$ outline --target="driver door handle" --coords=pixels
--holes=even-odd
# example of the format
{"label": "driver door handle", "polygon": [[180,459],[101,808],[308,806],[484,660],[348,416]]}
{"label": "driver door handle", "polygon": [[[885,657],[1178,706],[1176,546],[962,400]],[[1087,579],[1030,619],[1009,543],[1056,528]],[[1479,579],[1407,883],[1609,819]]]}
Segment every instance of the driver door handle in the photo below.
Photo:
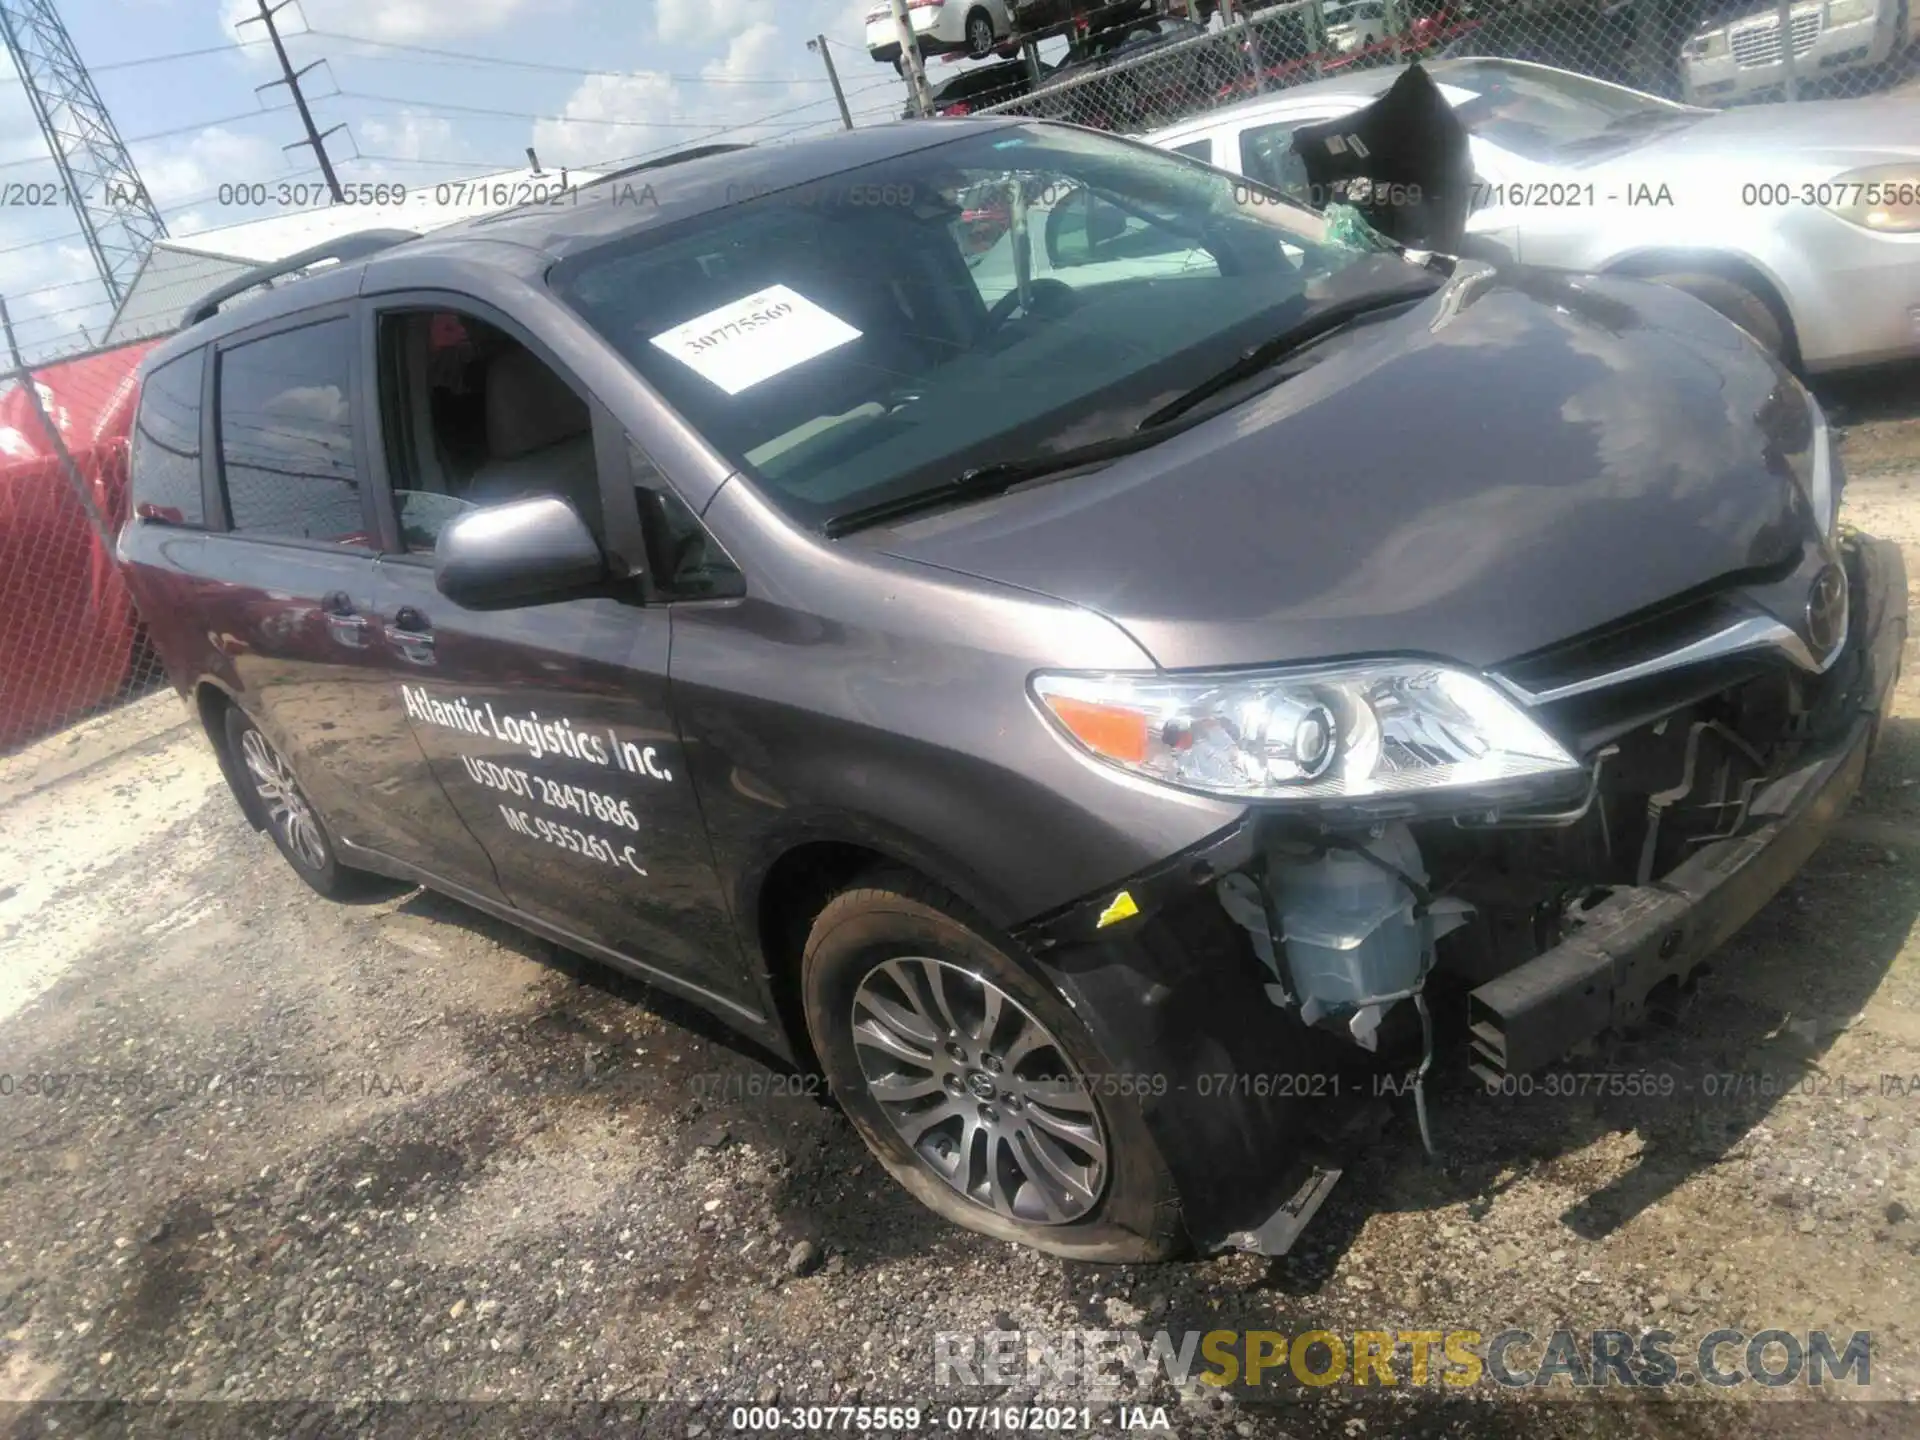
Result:
{"label": "driver door handle", "polygon": [[430,621],[424,613],[410,605],[402,605],[395,613],[392,623],[386,627],[386,635],[400,650],[403,656],[414,663],[432,664],[435,642]]}
{"label": "driver door handle", "polygon": [[328,632],[337,643],[350,648],[365,648],[367,641],[366,633],[368,622],[366,617],[358,614],[350,596],[344,590],[334,590],[324,595],[319,602]]}

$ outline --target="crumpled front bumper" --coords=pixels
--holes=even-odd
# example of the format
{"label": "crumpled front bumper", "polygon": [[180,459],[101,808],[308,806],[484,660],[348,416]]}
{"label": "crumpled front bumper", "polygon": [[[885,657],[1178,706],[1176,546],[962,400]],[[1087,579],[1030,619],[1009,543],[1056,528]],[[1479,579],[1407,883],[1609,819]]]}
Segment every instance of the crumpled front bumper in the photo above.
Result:
{"label": "crumpled front bumper", "polygon": [[[1179,1191],[1188,1231],[1198,1247],[1285,1253],[1339,1175],[1346,1134],[1370,1106],[1353,1076],[1354,1051],[1325,1032],[1300,1026],[1266,997],[1264,972],[1214,895],[1213,881],[1259,861],[1260,826],[1253,817],[1107,892],[1035,920],[1014,935],[1090,1027],[1116,1072],[1091,1080],[1136,1096]],[[1605,1028],[1633,1022],[1662,981],[1683,978],[1759,909],[1808,858],[1856,791],[1897,679],[1907,628],[1907,581],[1900,551],[1886,542],[1859,536],[1847,544],[1853,628],[1830,694],[1844,717],[1833,739],[1757,795],[1743,833],[1709,845],[1654,885],[1616,890],[1567,941],[1473,992],[1476,1062],[1495,1073],[1544,1065]],[[1116,901],[1124,894],[1130,919],[1115,923]]]}
{"label": "crumpled front bumper", "polygon": [[1907,628],[1907,586],[1902,552],[1888,542],[1861,536],[1848,547],[1854,630],[1842,663],[1852,666],[1834,703],[1840,719],[1837,738],[1805,755],[1795,768],[1774,778],[1755,798],[1743,833],[1707,845],[1652,885],[1619,888],[1587,913],[1579,929],[1554,948],[1471,992],[1469,1021],[1476,1073],[1491,1082],[1546,1065],[1602,1031],[1631,1024],[1643,1016],[1649,995],[1669,984],[1683,984],[1706,957],[1751,918],[1810,857],[1857,791],[1897,680]]}

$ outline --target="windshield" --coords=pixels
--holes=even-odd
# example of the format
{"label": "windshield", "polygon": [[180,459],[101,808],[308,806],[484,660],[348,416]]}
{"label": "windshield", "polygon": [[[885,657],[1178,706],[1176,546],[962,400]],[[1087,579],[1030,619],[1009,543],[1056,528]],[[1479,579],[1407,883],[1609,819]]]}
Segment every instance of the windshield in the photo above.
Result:
{"label": "windshield", "polygon": [[691,424],[787,512],[809,523],[942,483],[975,466],[1047,454],[1130,432],[1144,416],[1319,305],[1405,285],[1424,273],[1397,255],[1330,243],[1321,217],[1186,158],[1087,131],[1036,125],[984,127],[968,136],[619,240],[555,267],[553,286]]}
{"label": "windshield", "polygon": [[1696,122],[1701,112],[1586,77],[1554,69],[1466,61],[1435,69],[1434,78],[1450,90],[1464,91],[1468,97],[1456,104],[1456,112],[1472,134],[1526,159],[1547,163],[1584,163],[1630,148],[1656,133]]}

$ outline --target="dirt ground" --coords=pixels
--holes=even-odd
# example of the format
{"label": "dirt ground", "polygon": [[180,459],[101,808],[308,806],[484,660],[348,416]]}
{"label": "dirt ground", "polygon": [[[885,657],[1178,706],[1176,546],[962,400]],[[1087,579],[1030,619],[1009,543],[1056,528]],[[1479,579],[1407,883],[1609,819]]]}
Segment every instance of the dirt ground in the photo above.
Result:
{"label": "dirt ground", "polygon": [[[0,1407],[0,1433],[295,1431],[288,1407],[143,1408],[154,1401],[416,1402],[405,1407],[318,1411],[322,1425],[397,1435],[444,1431],[735,1433],[734,1404],[919,1403],[922,1433],[949,1433],[948,1405],[1084,1400],[1070,1390],[935,1390],[933,1335],[942,1331],[1528,1329],[1872,1331],[1870,1383],[1523,1402],[1483,1384],[1466,1403],[1436,1387],[1223,1395],[1198,1385],[1118,1392],[1125,1403],[1164,1407],[1178,1434],[1920,1434],[1920,659],[1910,649],[1895,722],[1855,809],[1800,877],[1737,938],[1676,1026],[1587,1062],[1690,1083],[1669,1099],[1486,1095],[1458,1069],[1443,1068],[1431,1098],[1440,1161],[1425,1158],[1405,1103],[1285,1261],[1237,1256],[1134,1269],[1069,1264],[951,1230],[896,1191],[834,1110],[810,1098],[765,1095],[775,1068],[684,1008],[430,893],[354,908],[318,901],[243,820],[172,695],[151,698],[0,762],[0,1400],[64,1400],[64,1407]],[[1920,571],[1920,378],[1912,369],[1821,388],[1846,435],[1851,522],[1897,539]]]}

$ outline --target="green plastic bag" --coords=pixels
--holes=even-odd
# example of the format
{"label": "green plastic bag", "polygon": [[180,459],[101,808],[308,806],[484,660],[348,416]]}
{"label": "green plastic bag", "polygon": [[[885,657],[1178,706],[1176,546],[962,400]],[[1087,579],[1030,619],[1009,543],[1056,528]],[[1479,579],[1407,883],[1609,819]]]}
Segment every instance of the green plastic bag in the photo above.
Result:
{"label": "green plastic bag", "polygon": [[1360,209],[1346,202],[1328,205],[1324,211],[1327,242],[1345,248],[1364,251],[1390,251],[1395,248],[1392,242],[1375,230]]}

